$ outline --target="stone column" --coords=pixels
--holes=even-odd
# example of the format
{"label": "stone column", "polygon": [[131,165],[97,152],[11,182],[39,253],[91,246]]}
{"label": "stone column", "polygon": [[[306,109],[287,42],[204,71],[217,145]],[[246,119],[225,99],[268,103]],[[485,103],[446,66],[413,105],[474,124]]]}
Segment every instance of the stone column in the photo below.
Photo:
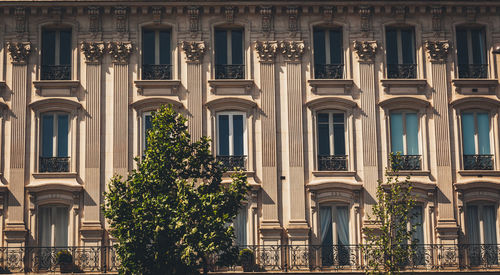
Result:
{"label": "stone column", "polygon": [[262,94],[261,104],[262,112],[261,118],[262,160],[262,189],[261,193],[262,203],[262,218],[260,230],[262,244],[280,244],[282,229],[279,221],[278,196],[277,143],[277,125],[276,108],[275,59],[278,47],[277,42],[271,41],[269,42],[257,42],[255,48],[260,61],[260,86]]}
{"label": "stone column", "polygon": [[133,50],[132,44],[128,42],[112,42],[108,44],[108,52],[112,55],[113,69],[113,107],[114,105],[113,114],[113,169],[114,173],[125,177],[128,172],[128,119],[129,117],[128,112],[129,108],[128,104],[129,92],[129,67],[128,69],[129,58]]}
{"label": "stone column", "polygon": [[353,46],[359,62],[359,66],[361,111],[362,114],[361,119],[362,127],[361,131],[362,135],[363,168],[364,196],[364,207],[365,213],[364,218],[366,222],[367,214],[370,214],[372,205],[375,203],[377,183],[379,177],[379,173],[377,163],[378,158],[377,153],[378,148],[377,131],[377,113],[376,94],[375,62],[377,46],[377,41],[355,41]]}
{"label": "stone column", "polygon": [[184,50],[187,64],[187,91],[188,89],[187,101],[188,109],[190,113],[190,117],[188,121],[188,130],[193,141],[199,140],[203,135],[203,88],[204,84],[203,71],[203,59],[206,49],[206,45],[204,41],[182,41],[182,49]]}
{"label": "stone column", "polygon": [[434,92],[433,97],[433,101],[434,113],[433,117],[435,128],[435,141],[437,172],[437,180],[439,191],[437,194],[438,210],[438,220],[436,226],[438,241],[443,244],[450,244],[457,243],[458,237],[458,227],[453,205],[453,188],[450,145],[451,147],[450,135],[448,97],[447,58],[449,50],[449,41],[427,41],[425,45],[431,65],[431,86]]}
{"label": "stone column", "polygon": [[9,187],[10,193],[8,197],[8,212],[5,230],[6,241],[8,246],[21,246],[25,245],[27,229],[24,221],[25,189],[26,149],[28,142],[26,137],[27,117],[27,109],[28,87],[32,85],[29,79],[27,66],[32,49],[30,42],[16,42],[9,43],[7,48],[11,56],[12,66],[12,101],[10,118],[11,122],[10,170]]}
{"label": "stone column", "polygon": [[302,244],[304,245],[308,243],[309,229],[305,217],[305,211],[304,158],[304,137],[303,117],[304,113],[303,106],[303,94],[302,71],[301,60],[305,50],[304,41],[284,41],[280,43],[280,50],[284,56],[286,64],[286,84],[288,119],[288,132],[289,172],[288,179],[289,189],[289,200],[290,204],[288,208],[289,214],[289,220],[286,228],[289,240],[289,244]]}
{"label": "stone column", "polygon": [[85,86],[87,94],[86,99],[86,110],[85,123],[86,127],[85,132],[85,168],[84,219],[81,231],[84,245],[100,245],[102,234],[102,229],[100,221],[100,203],[101,189],[100,185],[101,165],[101,93],[101,59],[104,52],[104,44],[101,42],[83,42],[81,46],[81,50],[85,57],[86,67],[86,81]]}

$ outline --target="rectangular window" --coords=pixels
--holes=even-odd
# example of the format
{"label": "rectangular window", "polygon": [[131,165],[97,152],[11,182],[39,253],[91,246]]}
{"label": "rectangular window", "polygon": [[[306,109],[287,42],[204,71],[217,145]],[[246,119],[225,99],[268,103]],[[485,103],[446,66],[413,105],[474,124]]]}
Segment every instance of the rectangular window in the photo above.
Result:
{"label": "rectangular window", "polygon": [[342,79],[344,74],[342,29],[336,29],[314,28],[313,32],[314,46],[314,59],[315,79]]}
{"label": "rectangular window", "polygon": [[172,79],[171,50],[171,34],[170,30],[152,30],[144,29],[142,33],[142,79],[147,80],[161,80]]}
{"label": "rectangular window", "polygon": [[236,167],[244,169],[246,167],[245,128],[245,115],[237,113],[222,113],[217,115],[217,157],[228,169],[232,169]]}
{"label": "rectangular window", "polygon": [[469,204],[466,208],[466,233],[469,246],[467,246],[470,264],[473,266],[498,264],[497,230],[496,211],[496,207],[493,205],[479,204]]}
{"label": "rectangular window", "polygon": [[247,211],[246,207],[242,207],[238,213],[233,223],[236,237],[236,245],[241,247],[244,246],[248,245],[247,240]]}
{"label": "rectangular window", "polygon": [[143,156],[148,146],[147,141],[149,133],[149,131],[152,127],[152,114],[149,112],[143,114],[143,128],[142,135],[144,140],[143,141]]}
{"label": "rectangular window", "polygon": [[457,54],[459,78],[488,78],[488,72],[487,59],[486,57],[487,51],[485,47],[486,42],[484,28],[460,28],[462,27],[456,29],[457,49]]}
{"label": "rectangular window", "polygon": [[411,112],[392,112],[390,115],[390,126],[391,148],[391,152],[393,156],[392,161],[392,168],[399,170],[421,170],[421,158],[419,146],[419,121],[418,114]]}
{"label": "rectangular window", "polygon": [[244,79],[244,75],[243,33],[243,29],[215,29],[215,79]]}
{"label": "rectangular window", "polygon": [[[350,265],[350,261],[349,252],[350,248],[349,233],[349,210],[347,206],[322,206],[320,209],[320,227],[322,250],[322,266],[341,265]],[[338,249],[334,249],[335,246]]]}
{"label": "rectangular window", "polygon": [[56,30],[44,29],[42,32],[42,56],[41,79],[44,80],[71,80],[71,53],[72,51],[71,30]]}
{"label": "rectangular window", "polygon": [[465,112],[461,114],[462,138],[464,161],[464,170],[493,170],[493,155],[491,154],[490,139],[490,125],[489,114],[485,112]]}
{"label": "rectangular window", "polygon": [[40,163],[39,172],[69,172],[69,115],[62,113],[48,113],[46,114],[42,114],[41,119],[41,132],[40,136],[41,138]]}
{"label": "rectangular window", "polygon": [[386,47],[387,69],[387,77],[390,78],[406,78],[404,79],[416,78],[417,71],[416,60],[415,41],[414,28],[386,28]]}
{"label": "rectangular window", "polygon": [[39,220],[38,218],[39,225],[39,245],[43,247],[64,247],[68,246],[68,208],[64,206],[40,206],[39,209]]}
{"label": "rectangular window", "polygon": [[318,170],[328,170],[332,171],[339,170],[347,170],[346,139],[345,117],[344,113],[334,112],[322,112],[317,114],[318,123],[317,127],[318,143]]}

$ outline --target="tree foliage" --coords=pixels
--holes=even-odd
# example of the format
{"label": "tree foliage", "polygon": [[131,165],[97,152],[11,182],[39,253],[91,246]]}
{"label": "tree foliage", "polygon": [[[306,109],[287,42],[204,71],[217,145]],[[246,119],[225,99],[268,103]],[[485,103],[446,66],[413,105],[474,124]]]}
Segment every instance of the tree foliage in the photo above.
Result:
{"label": "tree foliage", "polygon": [[413,240],[412,237],[415,230],[415,225],[410,226],[412,217],[412,210],[415,205],[415,199],[411,194],[412,186],[409,175],[402,182],[397,175],[398,162],[403,158],[399,155],[391,155],[391,168],[387,168],[385,172],[386,179],[385,183],[379,179],[376,194],[377,200],[372,209],[373,216],[369,216],[371,226],[367,226],[363,228],[366,239],[366,244],[362,246],[365,257],[366,274],[399,274],[401,269],[407,265],[418,240]]}
{"label": "tree foliage", "polygon": [[118,240],[117,251],[120,262],[120,274],[196,274],[200,268],[207,270],[210,258],[215,254],[227,253],[230,259],[236,259],[233,243],[234,235],[232,226],[228,226],[236,216],[248,191],[246,176],[240,172],[232,173],[232,183],[221,183],[224,170],[221,164],[214,159],[209,148],[209,140],[205,137],[196,142],[192,142],[187,131],[186,120],[169,106],[163,106],[152,116],[152,127],[147,136],[147,149],[141,161],[137,158],[137,169],[132,171],[126,179],[116,176],[112,178],[105,196],[104,215],[110,223],[110,233]]}

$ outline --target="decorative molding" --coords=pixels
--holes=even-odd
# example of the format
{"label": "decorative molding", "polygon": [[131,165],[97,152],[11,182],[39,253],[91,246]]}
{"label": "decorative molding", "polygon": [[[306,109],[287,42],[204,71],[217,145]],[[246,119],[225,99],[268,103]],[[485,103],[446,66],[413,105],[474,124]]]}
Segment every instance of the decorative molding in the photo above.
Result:
{"label": "decorative molding", "polygon": [[129,58],[133,51],[133,46],[130,42],[112,41],[114,42],[109,42],[107,45],[107,52],[111,54],[113,63],[124,64],[128,64]]}
{"label": "decorative molding", "polygon": [[272,31],[272,7],[270,6],[261,6],[259,11],[262,18],[261,25],[262,32],[267,35]]}
{"label": "decorative molding", "polygon": [[16,24],[15,31],[18,33],[24,33],[26,30],[26,8],[24,7],[16,7],[14,10],[15,20]]}
{"label": "decorative molding", "polygon": [[279,49],[288,61],[300,62],[301,58],[305,52],[305,45],[303,41],[281,41],[279,44]]}
{"label": "decorative molding", "polygon": [[332,23],[334,18],[334,10],[333,6],[327,6],[323,8],[323,14],[327,22]]}
{"label": "decorative molding", "polygon": [[449,51],[450,46],[448,40],[444,40],[442,41],[426,41],[425,43],[425,47],[429,55],[429,60],[432,62],[446,62]]}
{"label": "decorative molding", "polygon": [[357,54],[359,63],[360,62],[370,62],[370,63],[375,61],[376,53],[377,48],[378,46],[376,41],[354,41],[354,45],[353,45],[355,53]]}
{"label": "decorative molding", "polygon": [[199,24],[200,20],[200,8],[197,6],[193,6],[188,8],[189,22],[189,31],[190,31],[192,35],[198,32],[200,28]]}
{"label": "decorative molding", "polygon": [[206,43],[203,41],[183,41],[181,45],[181,46],[185,53],[187,62],[202,62],[204,54],[205,54],[207,47],[206,48]]}
{"label": "decorative molding", "polygon": [[153,7],[152,10],[152,15],[154,24],[159,24],[161,23],[162,9],[161,7]]}
{"label": "decorative molding", "polygon": [[224,10],[226,23],[230,23],[230,24],[234,23],[234,17],[236,9],[235,7],[231,6],[226,6]]}
{"label": "decorative molding", "polygon": [[123,6],[116,6],[114,10],[115,24],[115,28],[116,32],[122,33],[127,31],[127,8]]}
{"label": "decorative molding", "polygon": [[288,24],[288,29],[292,37],[294,35],[298,32],[299,29],[298,22],[298,16],[299,8],[296,6],[290,6],[286,8],[286,11],[289,17]]}
{"label": "decorative molding", "polygon": [[26,64],[28,60],[32,50],[32,47],[30,42],[11,42],[10,44],[9,42],[7,48],[10,53],[12,59],[12,63],[15,64]]}
{"label": "decorative molding", "polygon": [[436,32],[441,31],[442,26],[441,25],[443,10],[444,9],[440,6],[433,6],[432,8],[431,6],[432,24],[432,30]]}
{"label": "decorative molding", "polygon": [[371,7],[367,6],[361,6],[359,9],[359,13],[361,20],[361,30],[362,32],[366,32],[370,31],[371,27],[370,20],[371,11]]}
{"label": "decorative molding", "polygon": [[406,13],[406,7],[404,6],[398,6],[394,8],[394,13],[396,21],[400,22],[400,23],[405,21]]}
{"label": "decorative molding", "polygon": [[275,41],[257,41],[255,45],[255,49],[259,57],[259,61],[262,62],[274,62],[278,49],[278,43]]}
{"label": "decorative molding", "polygon": [[100,8],[96,6],[91,6],[88,8],[89,24],[89,32],[94,33],[100,32],[101,30],[100,10]]}
{"label": "decorative molding", "polygon": [[466,10],[466,15],[467,21],[472,22],[470,23],[475,22],[476,18],[477,10],[476,12],[476,7],[467,7]]}
{"label": "decorative molding", "polygon": [[85,62],[88,64],[99,64],[103,55],[105,51],[105,46],[103,42],[89,42],[83,41],[80,48],[85,57]]}

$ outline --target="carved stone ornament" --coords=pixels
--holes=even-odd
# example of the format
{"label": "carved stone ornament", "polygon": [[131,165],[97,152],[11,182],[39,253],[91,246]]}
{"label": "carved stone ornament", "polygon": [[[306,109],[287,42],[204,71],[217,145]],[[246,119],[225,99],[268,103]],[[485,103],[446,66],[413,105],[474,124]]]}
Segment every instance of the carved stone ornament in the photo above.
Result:
{"label": "carved stone ornament", "polygon": [[100,61],[105,51],[105,47],[104,43],[100,42],[83,42],[81,45],[81,50],[85,57],[85,59],[86,63],[91,64],[98,64]]}
{"label": "carved stone ornament", "polygon": [[126,32],[127,28],[127,8],[122,6],[119,6],[115,8],[114,13],[115,17],[115,21],[116,31],[119,32]]}
{"label": "carved stone ornament", "polygon": [[433,6],[432,8],[431,6],[432,22],[432,30],[436,32],[441,30],[441,22],[443,10],[444,9],[440,6]]}
{"label": "carved stone ornament", "polygon": [[331,23],[333,21],[334,17],[334,8],[331,6],[327,6],[323,8],[323,14],[325,18],[325,20]]}
{"label": "carved stone ornament", "polygon": [[113,64],[114,63],[123,64],[127,64],[129,60],[129,58],[133,51],[133,46],[130,42],[126,42],[112,41],[114,42],[109,42],[107,45],[107,52],[111,54]]}
{"label": "carved stone ornament", "polygon": [[260,12],[262,19],[262,32],[265,34],[269,34],[270,31],[271,33],[272,27],[272,7],[270,6],[262,6],[264,7],[260,7]]}
{"label": "carved stone ornament", "polygon": [[100,21],[100,11],[99,7],[93,6],[92,6],[88,8],[89,24],[89,32],[94,33],[98,32],[101,30]]}
{"label": "carved stone ornament", "polygon": [[17,64],[26,64],[28,60],[32,50],[31,43],[29,42],[11,42],[13,43],[8,43],[8,47],[7,48],[10,54],[12,59],[12,63]]}
{"label": "carved stone ornament", "polygon": [[364,32],[368,32],[371,28],[370,22],[371,8],[368,6],[361,6],[359,10],[359,12],[361,20],[361,31]]}
{"label": "carved stone ornament", "polygon": [[373,62],[375,61],[377,46],[378,46],[376,41],[355,41],[353,46],[356,53],[358,57],[358,61],[361,62]]}
{"label": "carved stone ornament", "polygon": [[395,7],[394,11],[395,19],[399,22],[403,22],[405,21],[406,13],[406,7],[402,6],[397,6],[399,7]]}
{"label": "carved stone ornament", "polygon": [[305,45],[303,41],[281,41],[279,47],[280,52],[285,56],[285,57],[288,61],[292,61],[299,62],[305,51]]}
{"label": "carved stone ornament", "polygon": [[237,8],[230,6],[226,6],[224,12],[225,12],[226,22],[231,24],[234,23],[234,19],[235,9]]}
{"label": "carved stone ornament", "polygon": [[16,32],[21,33],[25,32],[26,28],[25,29],[26,23],[26,8],[22,7],[16,7],[14,10],[16,25],[16,29],[15,27]]}
{"label": "carved stone ornament", "polygon": [[467,7],[466,10],[467,20],[470,22],[474,22],[476,20],[476,16],[477,12],[476,7]]}
{"label": "carved stone ornament", "polygon": [[289,6],[291,7],[287,7],[287,13],[289,17],[289,21],[288,28],[291,33],[296,33],[298,30],[299,29],[298,24],[298,7],[294,6]]}
{"label": "carved stone ornament", "polygon": [[429,54],[429,60],[432,62],[446,62],[447,57],[449,52],[450,44],[449,46],[449,41],[445,40],[446,41],[426,41],[425,43],[425,47],[427,51]]}
{"label": "carved stone ornament", "polygon": [[278,43],[275,41],[266,41],[260,42],[262,41],[257,41],[255,47],[256,50],[259,57],[260,62],[274,62],[278,49]]}
{"label": "carved stone ornament", "polygon": [[192,34],[198,32],[199,28],[199,22],[200,8],[195,6],[196,7],[190,7],[188,8],[189,22],[189,29]]}
{"label": "carved stone ornament", "polygon": [[185,53],[187,62],[202,62],[204,54],[205,54],[206,50],[206,43],[203,41],[183,41],[181,45]]}
{"label": "carved stone ornament", "polygon": [[162,8],[160,7],[154,7],[152,8],[153,22],[156,24],[160,24],[161,22]]}

